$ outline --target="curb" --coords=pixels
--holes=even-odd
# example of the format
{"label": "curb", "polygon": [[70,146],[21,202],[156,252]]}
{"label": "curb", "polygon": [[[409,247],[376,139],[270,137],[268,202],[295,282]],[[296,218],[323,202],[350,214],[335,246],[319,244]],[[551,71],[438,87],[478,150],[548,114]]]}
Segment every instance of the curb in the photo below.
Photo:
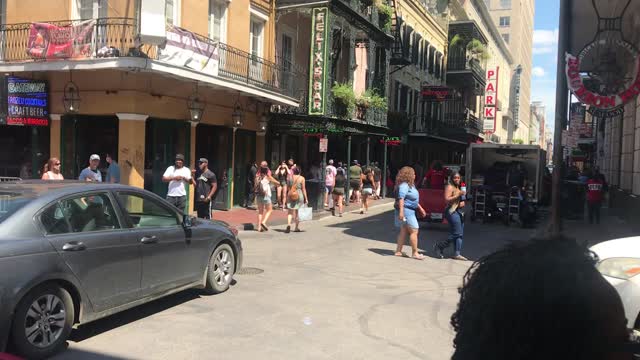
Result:
{"label": "curb", "polygon": [[[318,210],[313,212],[313,217],[312,221],[317,221],[322,220],[333,217],[329,211],[322,209],[324,210]],[[239,231],[256,231],[256,226],[252,223],[244,223],[244,224],[235,225],[235,229]],[[279,226],[288,224],[286,219],[279,219],[272,222],[269,226]],[[369,210],[393,204],[393,201],[383,203],[374,205],[369,207]],[[345,208],[345,213],[352,212]]]}

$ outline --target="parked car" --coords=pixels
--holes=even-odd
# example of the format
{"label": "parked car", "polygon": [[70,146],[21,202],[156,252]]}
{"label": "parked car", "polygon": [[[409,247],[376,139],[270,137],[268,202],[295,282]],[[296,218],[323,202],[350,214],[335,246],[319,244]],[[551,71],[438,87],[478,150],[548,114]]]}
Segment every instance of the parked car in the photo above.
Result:
{"label": "parked car", "polygon": [[144,190],[124,185],[69,182],[18,181],[0,183],[0,305],[0,353],[10,346],[13,352],[30,359],[47,357],[63,348],[74,324],[83,324],[189,288],[201,288],[210,295],[228,290],[235,272],[242,264],[242,247],[236,231],[220,221],[205,221],[184,216],[161,197]]}
{"label": "parked car", "polygon": [[629,328],[632,329],[640,330],[640,276],[636,276],[640,273],[640,236],[617,239],[603,242],[591,247],[596,256],[598,269],[609,283],[613,285],[622,299]]}

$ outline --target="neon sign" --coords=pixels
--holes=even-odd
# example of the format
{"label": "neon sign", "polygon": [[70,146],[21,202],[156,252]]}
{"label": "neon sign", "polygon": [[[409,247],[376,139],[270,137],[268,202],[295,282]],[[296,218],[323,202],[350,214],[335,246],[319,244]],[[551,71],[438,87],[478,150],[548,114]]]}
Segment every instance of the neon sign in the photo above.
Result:
{"label": "neon sign", "polygon": [[47,81],[39,80],[24,79],[15,77],[7,77],[7,110],[6,125],[33,126],[49,126],[49,112],[48,108],[49,102]]}
{"label": "neon sign", "polygon": [[326,70],[328,43],[327,39],[328,29],[329,11],[327,7],[313,8],[312,29],[312,42],[310,60],[309,108],[309,115],[324,115],[325,111],[326,87]]}

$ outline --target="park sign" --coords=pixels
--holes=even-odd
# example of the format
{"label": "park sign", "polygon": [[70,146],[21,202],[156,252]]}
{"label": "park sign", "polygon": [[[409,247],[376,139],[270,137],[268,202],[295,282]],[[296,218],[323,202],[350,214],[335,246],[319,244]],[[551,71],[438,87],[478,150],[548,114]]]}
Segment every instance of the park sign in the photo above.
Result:
{"label": "park sign", "polygon": [[310,59],[309,102],[309,115],[325,115],[326,89],[326,74],[328,47],[329,11],[327,7],[322,7],[312,9],[312,39]]}
{"label": "park sign", "polygon": [[492,134],[495,130],[496,126],[498,90],[499,66],[494,68],[488,68],[486,72],[486,80],[484,100],[485,105],[483,115],[483,131],[487,134]]}

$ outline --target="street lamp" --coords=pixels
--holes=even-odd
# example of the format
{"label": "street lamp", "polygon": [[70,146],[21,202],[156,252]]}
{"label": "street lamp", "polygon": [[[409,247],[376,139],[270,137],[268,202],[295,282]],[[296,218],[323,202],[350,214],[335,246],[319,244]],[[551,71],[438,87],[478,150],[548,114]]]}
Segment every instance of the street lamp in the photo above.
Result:
{"label": "street lamp", "polygon": [[267,131],[268,123],[268,118],[266,112],[263,112],[258,123],[257,137],[258,136],[265,136]]}
{"label": "street lamp", "polygon": [[188,107],[190,114],[191,121],[196,123],[201,121],[205,107],[205,104],[199,100],[198,93],[198,85],[196,82],[196,87],[194,95],[190,96],[188,100]]}
{"label": "street lamp", "polygon": [[244,114],[240,105],[239,101],[237,101],[234,107],[234,112],[233,110],[231,118],[232,116],[233,127],[234,129],[241,128],[244,124],[243,117],[244,119]]}
{"label": "street lamp", "polygon": [[75,113],[79,111],[81,100],[79,93],[79,89],[75,83],[71,80],[64,86],[63,97],[63,102],[64,108],[67,113]]}

